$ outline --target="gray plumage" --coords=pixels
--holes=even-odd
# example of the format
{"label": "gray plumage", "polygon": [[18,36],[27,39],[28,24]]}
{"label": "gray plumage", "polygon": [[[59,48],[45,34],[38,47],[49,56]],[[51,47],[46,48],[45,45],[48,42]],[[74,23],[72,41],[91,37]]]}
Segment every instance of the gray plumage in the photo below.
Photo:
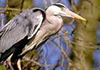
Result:
{"label": "gray plumage", "polygon": [[31,39],[25,47],[23,51],[20,55],[26,54],[27,52],[35,48],[36,48],[47,39],[51,36],[57,33],[61,28],[63,24],[63,18],[61,17],[68,17],[81,19],[85,20],[85,19],[76,14],[72,12],[64,5],[60,3],[55,3],[57,4],[54,4],[51,6],[47,8],[46,13],[46,18],[43,23],[40,29],[37,33],[35,37],[36,38]]}
{"label": "gray plumage", "polygon": [[42,9],[38,8],[33,8],[35,9],[28,10],[15,17],[10,21],[3,27],[0,29],[0,52],[3,53],[10,48],[15,44],[26,37],[28,38],[26,39],[29,39],[35,35],[41,26],[43,21],[45,18],[45,13]]}
{"label": "gray plumage", "polygon": [[[27,11],[22,13],[16,17],[14,18],[10,21],[2,28],[0,30],[0,52],[2,53],[6,53],[0,57],[2,57],[2,58],[0,61],[4,59],[3,58],[6,58],[12,53],[13,53],[14,60],[19,54],[22,55],[26,54],[26,53],[34,48],[36,48],[42,43],[45,41],[51,36],[57,33],[61,28],[63,24],[63,20],[62,17],[68,17],[75,18],[83,20],[85,20],[85,19],[76,14],[72,12],[64,5],[60,3],[57,3],[47,8],[46,12],[45,13],[42,9],[34,8],[36,9],[27,10]],[[6,57],[3,57],[4,56]]]}

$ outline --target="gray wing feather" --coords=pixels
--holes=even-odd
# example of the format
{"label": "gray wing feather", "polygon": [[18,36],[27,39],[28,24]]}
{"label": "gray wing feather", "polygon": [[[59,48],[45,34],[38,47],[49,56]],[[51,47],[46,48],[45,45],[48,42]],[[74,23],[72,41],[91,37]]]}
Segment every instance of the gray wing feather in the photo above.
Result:
{"label": "gray wing feather", "polygon": [[[43,17],[41,16],[43,15],[41,15],[37,17],[38,21],[39,22],[36,22],[37,27],[36,28],[34,31],[34,32],[31,33],[29,37],[28,35],[28,39],[32,38],[37,32],[42,24]],[[37,26],[37,24],[38,24],[38,25]]]}
{"label": "gray wing feather", "polygon": [[[16,43],[18,42],[27,36],[28,36],[28,40],[29,39],[35,35],[42,24],[42,22],[44,18],[43,19],[43,14],[42,15],[41,11],[40,11],[34,12],[32,11],[36,9],[30,9],[32,10],[27,10],[27,11],[22,13],[19,15],[15,17],[10,21],[3,27],[0,29],[0,52],[4,52],[5,51],[15,44]],[[42,11],[43,13],[43,9]]]}

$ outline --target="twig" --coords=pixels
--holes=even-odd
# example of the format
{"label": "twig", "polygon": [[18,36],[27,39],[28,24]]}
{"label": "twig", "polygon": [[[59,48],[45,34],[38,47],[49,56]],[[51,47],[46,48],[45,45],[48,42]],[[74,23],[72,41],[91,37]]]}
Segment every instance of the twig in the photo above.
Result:
{"label": "twig", "polygon": [[47,66],[51,66],[53,65],[49,65],[45,64],[47,65],[40,64],[40,63],[35,61],[31,59],[31,60],[27,57],[23,56],[25,57],[23,57],[26,61],[34,63],[39,66],[42,67]]}
{"label": "twig", "polygon": [[61,51],[67,60],[78,70],[79,70],[75,64],[73,62],[68,56],[69,55],[66,55],[65,51],[62,49],[64,48],[62,48],[58,45],[57,44],[52,38],[52,42],[59,47]]}
{"label": "twig", "polygon": [[26,0],[22,0],[20,8],[21,12],[20,10],[21,13],[23,8],[24,2]]}
{"label": "twig", "polygon": [[11,10],[18,11],[22,11],[20,9],[14,8],[0,8],[0,10]]}

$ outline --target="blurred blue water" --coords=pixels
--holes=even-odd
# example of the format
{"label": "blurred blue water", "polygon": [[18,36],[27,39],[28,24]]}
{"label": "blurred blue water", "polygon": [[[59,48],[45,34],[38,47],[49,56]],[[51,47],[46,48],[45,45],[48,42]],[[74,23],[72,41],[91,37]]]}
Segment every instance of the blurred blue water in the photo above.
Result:
{"label": "blurred blue water", "polygon": [[45,9],[45,0],[33,0],[33,4],[35,7],[39,7]]}
{"label": "blurred blue water", "polygon": [[72,0],[72,4],[73,2],[77,7],[79,5],[81,0]]}
{"label": "blurred blue water", "polygon": [[[93,60],[94,58],[94,70],[100,70],[100,50],[96,50],[94,53]],[[100,24],[99,22],[97,33],[97,39],[100,43]],[[98,46],[99,48],[100,46],[100,45]]]}
{"label": "blurred blue water", "polygon": [[[94,53],[94,70],[99,70],[100,70],[100,54],[100,50],[96,50]],[[99,45],[99,47],[100,47],[100,46]],[[99,68],[99,69],[98,69],[98,68]]]}
{"label": "blurred blue water", "polygon": [[[0,8],[5,8],[7,3],[7,0],[0,0]],[[0,12],[3,12],[5,10],[0,10]]]}
{"label": "blurred blue water", "polygon": [[[6,15],[1,12],[4,12],[6,10],[0,10],[0,28],[5,24],[6,20]],[[7,3],[7,0],[0,0],[0,8],[5,8]]]}
{"label": "blurred blue water", "polygon": [[[35,7],[39,7],[43,9],[48,8],[46,6],[47,3],[48,5],[47,6],[50,6],[51,5],[51,1],[49,0],[33,0],[33,4]],[[64,4],[65,5],[70,8],[70,4],[69,1],[65,0],[54,0],[54,4],[55,3],[59,2]]]}
{"label": "blurred blue water", "polygon": [[97,36],[97,40],[100,41],[100,22],[98,25]]}
{"label": "blurred blue water", "polygon": [[[53,70],[55,68],[57,70],[67,70],[67,68],[66,68],[68,64],[68,62],[63,56],[61,51],[59,47],[63,48],[66,53],[66,54],[70,56],[71,54],[71,48],[69,48],[69,47],[64,39],[60,37],[57,38],[57,34],[56,36],[52,36],[53,41],[49,40],[41,47],[38,49],[38,52],[41,52],[39,54],[40,56],[39,61],[41,64],[52,65],[50,66],[46,66],[41,68],[40,70],[44,70],[48,69],[49,70]],[[63,27],[67,32],[68,30],[68,33],[71,33],[73,30],[71,26],[70,25],[67,29],[65,24]],[[68,38],[71,42],[72,39],[72,36],[70,35],[69,34]],[[58,33],[61,35],[63,35],[61,31]],[[57,67],[55,66],[58,65]]]}

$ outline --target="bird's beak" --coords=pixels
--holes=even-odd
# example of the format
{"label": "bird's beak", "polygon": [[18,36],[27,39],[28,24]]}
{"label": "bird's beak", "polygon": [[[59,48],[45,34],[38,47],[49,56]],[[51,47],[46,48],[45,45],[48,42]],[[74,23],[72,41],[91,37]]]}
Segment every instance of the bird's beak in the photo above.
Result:
{"label": "bird's beak", "polygon": [[64,9],[61,13],[62,16],[69,17],[81,20],[86,21],[86,19],[73,12],[68,9],[65,9],[64,7]]}

